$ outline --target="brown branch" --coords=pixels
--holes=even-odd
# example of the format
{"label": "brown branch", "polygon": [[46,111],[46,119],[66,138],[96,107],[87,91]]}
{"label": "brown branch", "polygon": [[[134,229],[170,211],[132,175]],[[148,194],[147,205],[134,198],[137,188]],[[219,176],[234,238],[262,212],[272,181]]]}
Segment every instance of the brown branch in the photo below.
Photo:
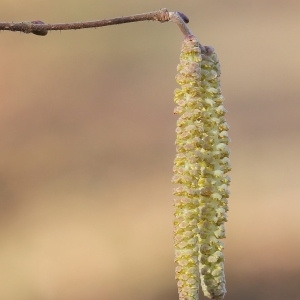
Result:
{"label": "brown branch", "polygon": [[[43,36],[47,35],[48,31],[55,30],[72,30],[88,28],[94,28],[127,23],[142,21],[150,20],[162,22],[166,22],[170,21],[170,16],[175,13],[170,13],[165,8],[158,11],[116,18],[93,21],[71,23],[51,24],[46,24],[42,21],[21,22],[17,23],[9,22],[11,23],[0,23],[0,30],[17,31],[27,33],[31,33]],[[182,13],[177,13],[181,19],[183,23],[188,23],[189,21],[187,17]]]}

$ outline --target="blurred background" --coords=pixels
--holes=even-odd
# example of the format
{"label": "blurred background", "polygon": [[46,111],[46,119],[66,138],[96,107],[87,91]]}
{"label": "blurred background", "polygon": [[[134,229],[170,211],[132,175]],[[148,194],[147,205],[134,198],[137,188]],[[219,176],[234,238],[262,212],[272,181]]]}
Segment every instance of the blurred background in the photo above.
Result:
{"label": "blurred background", "polygon": [[[174,277],[173,246],[172,166],[175,153],[175,124],[173,91],[177,86],[175,78],[183,35],[173,23],[141,22],[103,28],[49,33],[46,37],[1,31],[0,86],[0,283],[0,299],[11,300],[139,300],[178,300]],[[299,135],[300,83],[299,1],[251,0],[242,1],[172,0],[133,1],[97,0],[74,1],[2,0],[0,4],[1,22],[37,20],[52,23],[93,20],[152,11],[165,7],[172,11],[182,11],[189,16],[191,29],[203,44],[215,46],[222,66],[222,84],[231,136],[232,179],[229,218],[227,225],[226,254],[227,299],[262,300],[299,299],[300,265],[300,244]]]}

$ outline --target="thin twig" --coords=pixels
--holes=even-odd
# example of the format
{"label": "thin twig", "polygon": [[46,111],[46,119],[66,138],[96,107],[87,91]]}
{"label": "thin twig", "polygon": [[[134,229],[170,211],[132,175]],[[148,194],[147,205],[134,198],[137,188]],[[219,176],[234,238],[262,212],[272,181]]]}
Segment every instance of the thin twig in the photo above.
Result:
{"label": "thin twig", "polygon": [[[186,24],[187,23],[185,17],[186,19],[186,16],[180,12],[169,12],[170,20],[178,25],[181,31],[185,37],[194,36],[194,35]],[[205,46],[204,48],[198,40],[199,46],[200,48],[202,53],[207,53],[208,50],[207,50]]]}
{"label": "thin twig", "polygon": [[[166,8],[160,10],[152,12],[123,17],[93,21],[70,23],[50,24],[46,24],[42,21],[21,22],[17,23],[12,22],[8,23],[0,23],[0,30],[17,31],[27,33],[31,33],[43,36],[47,34],[51,30],[72,30],[88,28],[94,28],[127,23],[142,21],[151,20],[155,21],[164,22],[170,21],[170,16],[175,13],[169,13]],[[189,21],[187,17],[183,14],[179,13],[181,17],[183,23],[188,23]]]}
{"label": "thin twig", "polygon": [[186,24],[185,20],[183,18],[182,13],[176,12],[170,12],[169,14],[170,18],[170,22],[171,21],[177,24],[184,35],[184,36],[188,36],[193,35],[192,33]]}

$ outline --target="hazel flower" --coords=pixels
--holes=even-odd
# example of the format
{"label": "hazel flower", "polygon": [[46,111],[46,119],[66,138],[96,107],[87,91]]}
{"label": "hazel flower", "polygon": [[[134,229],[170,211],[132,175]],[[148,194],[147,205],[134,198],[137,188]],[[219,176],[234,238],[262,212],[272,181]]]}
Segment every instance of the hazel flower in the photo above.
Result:
{"label": "hazel flower", "polygon": [[189,36],[184,39],[176,78],[181,88],[175,90],[175,101],[177,106],[173,112],[180,115],[177,122],[176,155],[174,163],[174,171],[173,182],[179,185],[174,191],[175,199],[174,241],[175,247],[176,276],[180,300],[198,300],[198,294],[200,282],[205,296],[214,299],[223,299],[226,292],[225,286],[223,244],[220,239],[225,238],[225,229],[224,224],[227,220],[228,203],[227,199],[229,195],[228,187],[230,180],[226,173],[230,170],[228,145],[229,141],[228,132],[228,125],[224,117],[226,111],[223,105],[224,98],[221,93],[220,82],[220,66],[213,48],[209,47],[201,47],[195,36]]}
{"label": "hazel flower", "polygon": [[200,283],[199,268],[199,240],[198,236],[199,230],[198,226],[199,218],[199,195],[200,191],[198,187],[199,173],[201,169],[201,152],[198,150],[201,143],[202,124],[198,121],[201,117],[202,106],[198,99],[201,89],[201,71],[200,67],[201,57],[201,52],[197,40],[193,37],[183,40],[180,62],[177,69],[179,73],[176,78],[182,89],[175,89],[175,101],[178,106],[174,112],[180,115],[177,124],[177,136],[176,143],[177,153],[174,164],[174,171],[173,182],[179,184],[179,187],[175,189],[174,194],[177,197],[174,204],[175,208],[174,233],[176,271],[176,276],[180,300],[198,300]]}
{"label": "hazel flower", "polygon": [[[226,292],[225,284],[224,265],[224,257],[221,251],[225,248],[219,239],[225,238],[225,230],[224,223],[227,219],[228,203],[227,199],[229,196],[228,186],[230,182],[225,174],[230,171],[228,143],[229,143],[228,130],[229,127],[224,117],[226,111],[223,105],[224,98],[221,93],[220,80],[220,65],[217,56],[212,47],[204,47],[205,53],[202,54],[201,68],[202,72],[201,83],[202,90],[201,97],[208,117],[203,118],[205,135],[211,143],[211,152],[214,158],[213,162],[204,160],[202,161],[203,165],[207,165],[213,171],[205,178],[210,180],[211,184],[209,186],[212,191],[211,195],[205,195],[201,194],[199,198],[199,207],[208,209],[203,213],[201,213],[198,225],[200,234],[207,235],[206,238],[199,239],[200,249],[202,244],[207,244],[210,246],[209,251],[199,252],[199,266],[202,290],[207,297],[214,299],[223,299]],[[206,223],[210,224],[206,227],[202,226]],[[210,122],[213,118],[214,122]]]}

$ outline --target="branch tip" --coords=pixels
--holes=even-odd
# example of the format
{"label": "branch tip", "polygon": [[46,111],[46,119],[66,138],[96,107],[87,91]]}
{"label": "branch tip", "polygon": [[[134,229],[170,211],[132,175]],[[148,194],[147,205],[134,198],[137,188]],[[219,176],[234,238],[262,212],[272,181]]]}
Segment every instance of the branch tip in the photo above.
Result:
{"label": "branch tip", "polygon": [[186,15],[181,12],[177,12],[184,22],[187,24],[189,23],[189,19]]}

